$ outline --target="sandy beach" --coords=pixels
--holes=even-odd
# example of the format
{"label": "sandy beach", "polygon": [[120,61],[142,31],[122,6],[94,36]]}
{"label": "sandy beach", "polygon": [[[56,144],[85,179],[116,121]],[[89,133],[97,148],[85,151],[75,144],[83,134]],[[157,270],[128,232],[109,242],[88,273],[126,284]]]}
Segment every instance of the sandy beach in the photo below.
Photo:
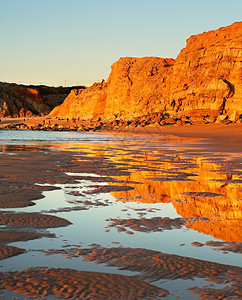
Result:
{"label": "sandy beach", "polygon": [[208,124],[206,125],[177,126],[161,126],[157,127],[152,125],[145,127],[118,129],[114,132],[127,133],[145,134],[152,135],[163,135],[184,138],[203,139],[202,147],[203,149],[207,148],[214,151],[231,152],[235,152],[242,153],[242,124],[231,124],[227,125],[217,124]]}
{"label": "sandy beach", "polygon": [[[211,299],[222,297],[240,297],[239,278],[242,269],[236,266],[237,256],[241,251],[241,181],[241,126],[235,125],[202,126],[116,129],[112,131],[88,132],[88,141],[69,142],[71,132],[56,133],[55,141],[41,141],[36,130],[36,141],[20,140],[31,131],[21,131],[17,142],[8,138],[12,131],[1,131],[7,137],[1,142],[0,171],[1,184],[0,205],[0,246],[1,252],[0,285],[3,297],[27,295],[46,297],[53,295],[57,298],[112,299],[143,299],[169,297],[195,297]],[[176,292],[173,287],[177,280],[185,280],[189,286]],[[204,280],[211,285],[195,284],[196,280]],[[43,123],[44,119],[27,120],[36,124]],[[73,140],[86,133],[76,132]],[[60,124],[67,126],[66,121],[60,120]],[[19,258],[23,264],[18,270]],[[11,258],[15,267],[11,271]],[[201,255],[200,249],[204,249],[205,256]],[[102,137],[100,141],[94,139]]]}
{"label": "sandy beach", "polygon": [[[215,150],[226,152],[242,152],[242,124],[228,124],[226,125],[209,123],[211,124],[182,126],[172,125],[161,126],[153,125],[149,125],[145,127],[134,127],[132,126],[111,128],[109,129],[105,127],[97,130],[101,132],[113,132],[123,134],[137,134],[160,135],[167,135],[185,138],[204,139],[208,140],[203,142],[203,147],[208,147]],[[38,117],[34,117],[30,118],[5,118],[0,121],[0,126],[5,126],[9,124],[25,124],[28,126],[38,126],[39,124],[45,126],[61,126],[67,131],[76,127],[86,126],[87,128],[96,126],[94,125],[99,123],[97,122],[67,119]]]}

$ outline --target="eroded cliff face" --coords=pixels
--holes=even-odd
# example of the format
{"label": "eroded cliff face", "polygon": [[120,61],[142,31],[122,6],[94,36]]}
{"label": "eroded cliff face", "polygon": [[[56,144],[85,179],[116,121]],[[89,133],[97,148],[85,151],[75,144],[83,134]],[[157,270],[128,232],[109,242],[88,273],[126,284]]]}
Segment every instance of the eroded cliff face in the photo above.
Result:
{"label": "eroded cliff face", "polygon": [[58,105],[62,104],[65,99],[71,91],[72,89],[76,88],[80,91],[85,88],[84,86],[72,87],[52,87],[41,85],[36,86],[32,85],[20,85],[0,82],[0,117],[29,117],[35,115],[48,114],[52,109]]}
{"label": "eroded cliff face", "polygon": [[167,110],[184,114],[190,115],[195,112],[199,113],[212,114],[217,115],[227,110],[229,114],[236,109],[242,112],[242,95],[241,84],[242,74],[241,61],[242,51],[241,47],[242,41],[242,21],[227,27],[197,35],[191,36],[187,41],[186,47],[182,49],[176,60],[170,79],[170,95],[168,104],[166,108]]}
{"label": "eroded cliff face", "polygon": [[51,110],[48,106],[44,104],[41,96],[37,90],[33,88],[29,88],[17,85],[16,84],[0,83],[0,117],[29,117],[33,115],[47,114]]}
{"label": "eroded cliff face", "polygon": [[41,96],[43,100],[44,104],[48,105],[51,109],[52,109],[57,106],[62,104],[65,99],[70,93],[73,89],[78,89],[80,90],[85,89],[85,86],[79,86],[63,87],[61,86],[57,87],[41,85],[36,85],[38,86],[29,86],[29,88],[32,88],[37,90]]}
{"label": "eroded cliff face", "polygon": [[48,116],[55,117],[57,116],[69,118],[96,119],[99,117],[103,119],[121,119],[130,120],[136,117],[143,116],[147,116],[153,113],[159,113],[164,111],[166,103],[166,96],[169,88],[166,83],[168,76],[171,74],[174,60],[169,58],[165,59],[156,57],[135,58],[127,57],[125,58],[120,58],[117,62],[112,65],[112,70],[107,82],[96,83],[85,90],[73,90],[61,105],[55,108]]}
{"label": "eroded cliff face", "polygon": [[96,83],[87,89],[73,89],[69,95],[61,105],[52,110],[49,116],[54,117],[76,118],[80,117],[83,119],[92,119],[96,117],[103,116],[105,107],[106,105],[107,85],[104,81],[100,83]]}
{"label": "eroded cliff face", "polygon": [[112,70],[108,80],[107,95],[105,111],[105,117],[109,119],[116,118],[114,117],[131,119],[138,116],[147,115],[151,113],[160,112],[164,110],[166,105],[166,100],[169,87],[167,84],[167,80],[171,73],[173,68],[174,60],[172,59],[166,59],[155,57],[133,58],[128,57],[126,58],[122,58],[117,62],[112,65]]}
{"label": "eroded cliff face", "polygon": [[[65,117],[77,117],[88,119],[100,117],[105,120],[112,120],[117,119],[130,120],[138,117],[151,116],[168,116],[178,118],[182,116],[188,116],[195,119],[200,119],[207,122],[214,122],[219,115],[225,114],[228,118],[236,112],[238,114],[232,118],[236,122],[242,112],[242,97],[241,86],[242,70],[241,66],[242,22],[238,22],[229,26],[190,37],[187,41],[187,46],[181,51],[176,60],[153,57],[135,58],[122,58],[112,65],[111,73],[106,83],[97,83],[84,91],[73,91],[61,106],[57,107],[50,115]],[[158,121],[162,120],[162,117]]]}

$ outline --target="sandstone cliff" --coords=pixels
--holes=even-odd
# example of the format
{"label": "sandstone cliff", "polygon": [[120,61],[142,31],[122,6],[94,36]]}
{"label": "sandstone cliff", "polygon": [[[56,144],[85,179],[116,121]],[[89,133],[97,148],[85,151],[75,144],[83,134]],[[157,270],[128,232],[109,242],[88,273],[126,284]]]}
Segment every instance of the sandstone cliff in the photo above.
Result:
{"label": "sandstone cliff", "polygon": [[163,111],[166,105],[166,98],[169,88],[167,81],[173,69],[174,59],[164,59],[155,57],[135,58],[131,58],[122,58],[117,62],[112,65],[112,70],[108,80],[107,95],[105,111],[105,118],[112,118],[116,116],[120,118],[130,118],[144,115],[148,115],[151,113]]}
{"label": "sandstone cliff", "polygon": [[223,110],[228,111],[238,110],[242,113],[242,90],[241,86],[242,72],[241,64],[242,48],[242,22],[238,22],[226,27],[221,28],[217,30],[208,32],[190,37],[187,41],[186,47],[182,49],[176,60],[170,80],[170,95],[167,109],[176,112],[190,114],[196,110],[199,114],[202,110],[209,114],[220,114]]}
{"label": "sandstone cliff", "polygon": [[61,87],[56,87],[41,85],[36,85],[38,86],[32,85],[34,86],[25,86],[28,88],[32,88],[37,90],[41,96],[43,100],[43,103],[47,105],[52,109],[57,106],[61,104],[62,104],[65,99],[70,93],[73,89],[77,89],[81,90],[86,88],[83,86],[77,86],[65,87],[59,86]]}
{"label": "sandstone cliff", "polygon": [[14,84],[0,83],[0,117],[28,117],[33,115],[46,114],[50,111],[50,108],[44,104],[41,96],[37,90],[32,88],[28,88]]}
{"label": "sandstone cliff", "polygon": [[125,58],[120,58],[117,62],[112,65],[112,70],[107,82],[96,83],[92,86],[85,90],[73,90],[61,105],[57,107],[51,112],[49,116],[53,117],[57,116],[62,117],[74,118],[79,117],[85,119],[96,119],[99,117],[103,119],[124,119],[129,120],[141,116],[147,116],[153,113],[159,113],[164,111],[166,102],[165,96],[168,92],[169,87],[166,83],[168,76],[171,74],[174,61],[173,59],[166,59],[155,57],[134,58],[129,57]]}
{"label": "sandstone cliff", "polygon": [[[28,117],[34,115],[47,114],[56,106],[61,104],[71,91],[72,89],[78,87],[50,87],[42,85],[38,86],[31,85],[29,86],[6,83],[0,83],[0,117]],[[77,88],[80,90],[86,87],[80,86]]]}
{"label": "sandstone cliff", "polygon": [[[176,119],[190,117],[194,120],[200,120],[204,122],[211,122],[232,118],[231,121],[237,121],[242,113],[241,66],[242,22],[238,22],[229,26],[190,37],[187,41],[186,47],[182,49],[176,60],[153,57],[137,58],[126,57],[113,64],[111,72],[107,82],[97,83],[84,91],[73,90],[63,104],[52,111],[50,116],[71,117],[88,119],[100,117],[104,120],[130,120],[136,118],[154,118],[163,125],[162,119],[172,117]],[[170,123],[175,121],[170,119]]]}
{"label": "sandstone cliff", "polygon": [[91,119],[96,117],[94,116],[104,115],[104,109],[106,105],[106,97],[107,93],[106,91],[107,85],[104,81],[100,83],[96,83],[90,87],[86,89],[73,89],[69,95],[62,104],[63,105],[58,106],[51,111],[50,116],[53,117],[59,116],[60,117],[71,118],[75,118],[80,117],[84,119]]}

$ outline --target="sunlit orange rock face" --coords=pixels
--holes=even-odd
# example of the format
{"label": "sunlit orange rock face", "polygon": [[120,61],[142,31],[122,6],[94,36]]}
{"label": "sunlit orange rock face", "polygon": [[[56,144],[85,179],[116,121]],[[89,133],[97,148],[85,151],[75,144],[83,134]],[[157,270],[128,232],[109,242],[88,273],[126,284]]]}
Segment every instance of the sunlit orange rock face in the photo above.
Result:
{"label": "sunlit orange rock face", "polygon": [[107,94],[106,92],[107,84],[104,82],[100,83],[96,83],[87,89],[73,89],[69,95],[63,103],[52,110],[49,116],[53,117],[57,116],[61,116],[67,118],[76,118],[81,117],[84,119],[91,119],[99,116],[103,116],[106,104],[106,100]]}
{"label": "sunlit orange rock face", "polygon": [[229,26],[192,36],[187,41],[186,47],[182,49],[176,60],[153,57],[135,58],[128,57],[119,59],[113,66],[107,82],[97,83],[83,91],[73,91],[66,99],[62,105],[54,109],[50,116],[73,117],[80,117],[86,119],[96,118],[99,116],[104,119],[130,119],[140,116],[167,112],[173,116],[187,115],[192,116],[207,116],[213,118],[223,113],[230,115],[235,112],[242,113],[242,103],[241,78],[242,74],[240,62],[242,53],[241,48],[242,38],[242,22],[238,22]]}
{"label": "sunlit orange rock face", "polygon": [[171,72],[174,61],[173,59],[164,59],[155,57],[135,58],[128,57],[119,59],[119,61],[113,64],[111,73],[107,82],[96,83],[92,86],[85,90],[73,90],[61,106],[56,107],[50,114],[51,117],[60,116],[72,118],[80,117],[84,119],[95,119],[99,117],[106,119],[113,119],[117,117],[125,119],[131,119],[134,117],[162,111],[165,107],[165,95],[167,91],[166,81],[168,76]]}
{"label": "sunlit orange rock face", "polygon": [[167,83],[168,78],[172,72],[174,61],[173,59],[165,59],[154,57],[135,58],[125,57],[127,58],[122,58],[117,62],[112,65],[112,70],[108,80],[107,97],[105,111],[105,117],[111,119],[115,117],[126,118],[130,119],[137,116],[148,115],[151,113],[163,111],[166,105],[166,100],[169,87]]}
{"label": "sunlit orange rock face", "polygon": [[242,22],[238,22],[228,26],[212,31],[192,36],[188,39],[186,47],[182,49],[176,60],[170,80],[170,100],[168,109],[177,110],[181,113],[191,114],[195,110],[205,110],[209,113],[218,113],[223,109],[232,111],[235,110],[242,112],[242,95],[241,80],[242,76],[241,61],[242,52],[241,48],[242,40]]}

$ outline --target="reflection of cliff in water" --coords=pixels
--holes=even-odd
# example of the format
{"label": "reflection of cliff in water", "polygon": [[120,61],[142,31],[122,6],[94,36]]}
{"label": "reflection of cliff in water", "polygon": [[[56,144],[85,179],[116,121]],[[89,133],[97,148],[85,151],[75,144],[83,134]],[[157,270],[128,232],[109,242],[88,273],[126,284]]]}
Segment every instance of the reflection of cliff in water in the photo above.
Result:
{"label": "reflection of cliff in water", "polygon": [[3,144],[1,145],[0,146],[0,152],[16,152],[31,151],[44,151],[47,149],[38,145],[34,145],[16,144]]}
{"label": "reflection of cliff in water", "polygon": [[171,201],[178,214],[185,218],[194,217],[205,217],[210,220],[204,221],[198,220],[187,225],[188,227],[223,240],[230,241],[241,241],[241,229],[240,221],[241,217],[242,182],[239,178],[239,170],[233,169],[233,167],[228,161],[220,161],[212,162],[200,157],[192,159],[188,159],[179,155],[172,155],[170,157],[165,155],[165,161],[161,160],[149,159],[145,161],[144,158],[140,158],[140,165],[146,166],[135,170],[138,163],[137,159],[132,165],[129,176],[120,176],[119,180],[139,183],[143,184],[127,184],[134,187],[134,190],[112,193],[118,200],[127,201],[138,201],[148,203],[166,202]]}
{"label": "reflection of cliff in water", "polygon": [[66,145],[67,148],[85,153],[85,157],[78,159],[80,164],[84,166],[84,160],[87,159],[88,170],[101,175],[111,177],[107,181],[109,185],[115,185],[132,187],[134,188],[110,193],[119,201],[128,202],[133,201],[147,203],[163,203],[172,202],[178,214],[185,218],[207,218],[207,221],[201,220],[197,220],[186,225],[187,227],[223,240],[237,242],[241,241],[241,235],[242,229],[240,223],[242,215],[242,207],[241,203],[242,195],[242,185],[240,164],[235,162],[228,156],[226,154],[204,155],[197,153],[187,153],[186,148],[174,148],[176,143],[173,144],[173,148],[164,149],[159,142],[153,145],[148,143],[138,148],[136,143],[128,143],[120,145],[115,144],[81,144],[74,146]]}

